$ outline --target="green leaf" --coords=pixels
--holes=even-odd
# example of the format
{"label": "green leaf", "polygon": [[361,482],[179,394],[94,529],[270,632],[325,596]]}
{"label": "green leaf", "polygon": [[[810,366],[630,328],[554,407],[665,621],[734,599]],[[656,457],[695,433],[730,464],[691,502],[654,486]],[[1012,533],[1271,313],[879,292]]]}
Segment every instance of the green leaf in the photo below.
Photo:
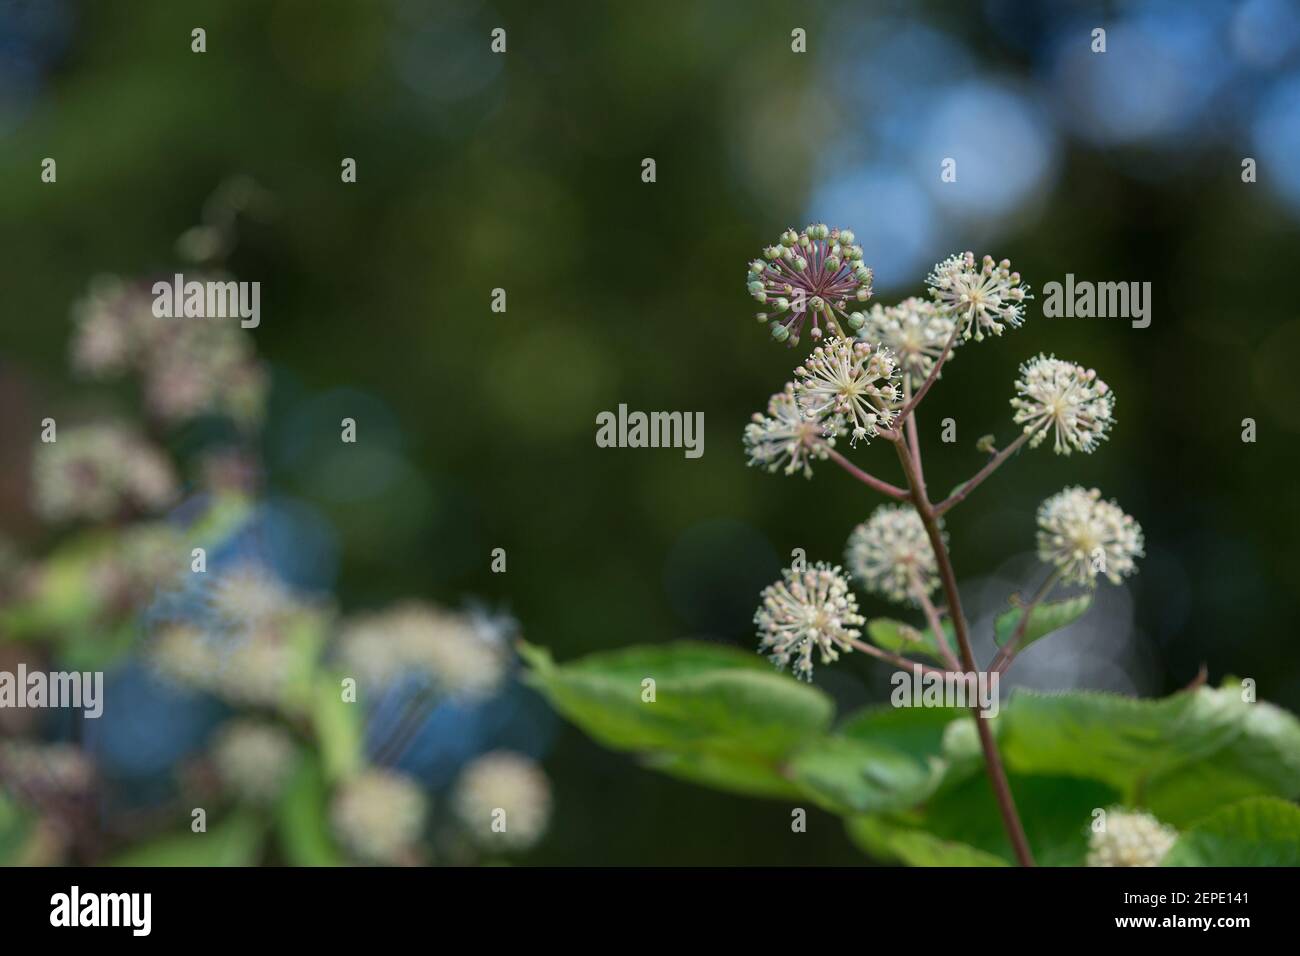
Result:
{"label": "green leaf", "polygon": [[345,860],[332,839],[328,817],[329,790],[320,762],[313,756],[304,755],[299,767],[281,797],[276,809],[275,822],[279,843],[289,865],[319,867],[344,865]]}
{"label": "green leaf", "polygon": [[868,855],[883,861],[897,861],[913,866],[969,867],[998,867],[1011,865],[1007,860],[966,844],[941,838],[918,828],[897,824],[879,817],[867,816],[855,816],[846,820],[846,829],[851,839]]}
{"label": "green leaf", "polygon": [[790,774],[819,805],[832,812],[847,814],[906,809],[924,800],[937,789],[949,766],[941,755],[944,732],[959,711],[943,708],[904,708],[880,707],[864,710],[850,717],[835,734],[814,741],[796,753],[789,763]]}
{"label": "green leaf", "polygon": [[[1030,776],[1009,774],[1009,786],[1036,862],[1044,866],[1081,866],[1086,855],[1089,825],[1093,809],[1113,805],[1119,795],[1115,789],[1097,781],[1063,776]],[[1014,857],[991,786],[981,765],[980,772],[936,793],[918,814],[916,823],[938,838],[969,845],[1010,862]]]}
{"label": "green leaf", "polygon": [[1196,693],[1216,700],[1235,717],[1236,735],[1222,748],[1145,780],[1140,787],[1139,796],[1161,818],[1180,826],[1195,821],[1219,808],[1250,797],[1271,796],[1291,800],[1300,798],[1300,722],[1289,712],[1265,702],[1243,703],[1239,689],[1220,689],[1202,688]]}
{"label": "green leaf", "polygon": [[320,747],[324,775],[328,781],[337,781],[353,774],[363,763],[364,732],[359,704],[343,701],[341,690],[341,680],[327,677],[319,682],[313,696],[311,715],[315,735]]}
{"label": "green leaf", "polygon": [[234,867],[256,865],[260,856],[265,826],[254,814],[246,812],[236,812],[206,832],[196,833],[188,831],[178,835],[167,836],[129,849],[108,865],[127,867]]}
{"label": "green leaf", "polygon": [[754,797],[778,799],[796,799],[804,793],[796,784],[786,777],[772,761],[765,759],[709,753],[659,753],[646,756],[644,762],[649,767],[684,781],[719,790]]}
{"label": "green leaf", "polygon": [[1163,866],[1279,866],[1300,867],[1300,809],[1288,802],[1272,798],[1254,798],[1236,803],[1213,814],[1183,833],[1162,862]]}
{"label": "green leaf", "polygon": [[17,865],[20,861],[20,857],[32,831],[32,818],[17,803],[0,791],[0,866]]}
{"label": "green leaf", "polygon": [[1292,715],[1267,703],[1244,703],[1236,691],[1202,688],[1157,700],[1142,700],[1094,692],[1056,694],[1016,693],[999,716],[1001,751],[1009,769],[1023,773],[1071,775],[1102,780],[1119,790],[1126,804],[1147,807],[1161,819],[1178,826],[1188,825],[1225,804],[1250,796],[1275,796],[1290,800],[1300,795],[1300,725]]}
{"label": "green leaf", "polygon": [[[1092,595],[1087,593],[1061,601],[1040,603],[1032,610],[1018,649],[1023,650],[1035,641],[1069,625],[1087,612],[1092,602]],[[1019,626],[1025,612],[1023,608],[1012,608],[998,615],[995,622],[995,638],[999,647],[1005,646]]]}
{"label": "green leaf", "polygon": [[[802,742],[825,731],[831,719],[834,705],[823,692],[775,672],[752,655],[713,645],[683,642],[593,655],[573,663],[557,666],[545,650],[525,645],[520,651],[531,666],[527,680],[547,696],[555,708],[601,743],[619,749],[781,757]],[[655,680],[655,700],[643,700],[644,680]]]}
{"label": "green leaf", "polygon": [[[867,628],[867,635],[873,644],[884,650],[903,655],[922,654],[936,661],[943,662],[944,659],[938,642],[929,628],[922,630],[903,622],[887,618],[877,618],[870,621]],[[950,647],[954,646],[954,636],[949,622],[945,621],[941,624]]]}

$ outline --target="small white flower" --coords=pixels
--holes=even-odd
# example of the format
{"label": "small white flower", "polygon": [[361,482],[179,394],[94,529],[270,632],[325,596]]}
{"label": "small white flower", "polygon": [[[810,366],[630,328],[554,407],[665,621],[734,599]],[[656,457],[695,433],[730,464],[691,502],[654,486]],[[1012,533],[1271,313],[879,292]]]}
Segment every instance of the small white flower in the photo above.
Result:
{"label": "small white flower", "polygon": [[148,654],[150,661],[160,674],[173,682],[202,689],[211,689],[221,666],[220,652],[214,641],[197,627],[184,623],[172,623],[162,627],[149,647]]}
{"label": "small white flower", "polygon": [[341,661],[351,674],[372,685],[384,685],[405,674],[420,674],[429,678],[442,690],[451,694],[479,696],[491,693],[504,677],[507,660],[501,644],[485,633],[486,625],[480,625],[472,615],[452,612],[420,602],[408,602],[381,612],[359,616],[348,623],[340,637],[339,652]]}
{"label": "small white flower", "polygon": [[1090,453],[1106,438],[1113,421],[1114,397],[1106,383],[1097,378],[1095,371],[1073,363],[1042,354],[1020,365],[1020,377],[1015,384],[1018,395],[1010,401],[1015,411],[1014,422],[1024,426],[1024,431],[1031,434],[1030,447],[1037,447],[1051,429],[1054,433],[1054,452],[1069,455],[1072,449]]}
{"label": "small white flower", "polygon": [[1140,525],[1111,501],[1102,501],[1098,489],[1085,490],[1081,487],[1069,487],[1047,499],[1039,507],[1037,517],[1039,528],[1037,538],[1039,558],[1060,568],[1064,582],[1092,586],[1098,574],[1102,574],[1117,585],[1123,577],[1136,572],[1135,558],[1143,556],[1143,534]]}
{"label": "small white flower", "polygon": [[987,254],[978,265],[972,252],[952,256],[936,265],[926,280],[932,295],[939,307],[961,324],[963,338],[982,341],[986,334],[1001,335],[1006,325],[1017,327],[1023,323],[1024,301],[1031,297],[1018,272],[1012,272],[1008,259],[997,263]]}
{"label": "small white flower", "polygon": [[812,476],[812,460],[825,460],[836,443],[833,433],[843,426],[842,420],[831,423],[829,429],[818,422],[809,420],[799,407],[795,395],[795,386],[790,382],[783,391],[773,395],[768,403],[766,416],[756,413],[744,431],[743,440],[749,464],[774,473],[781,470],[786,476],[800,471],[806,478]]}
{"label": "small white flower", "polygon": [[804,364],[796,369],[795,394],[800,407],[807,418],[820,423],[826,434],[834,434],[844,427],[851,430],[851,444],[877,435],[879,426],[890,427],[900,393],[896,383],[898,375],[892,353],[860,341],[852,342],[837,338],[815,349]]}
{"label": "small white flower", "polygon": [[425,796],[416,783],[404,775],[380,769],[369,769],[344,783],[333,799],[330,815],[333,830],[340,841],[354,856],[367,863],[390,864],[402,862],[419,839],[423,830],[427,806]]}
{"label": "small white flower", "polygon": [[225,700],[235,705],[273,708],[284,705],[288,700],[296,675],[302,668],[302,651],[291,641],[286,629],[263,626],[229,637],[223,648],[224,654],[219,671],[215,676],[213,690]]}
{"label": "small white flower", "polygon": [[943,312],[933,303],[917,297],[911,297],[892,307],[874,306],[866,316],[865,324],[859,336],[862,340],[881,345],[895,354],[900,371],[911,375],[916,383],[927,378],[954,331],[955,320]]}
{"label": "small white flower", "polygon": [[1127,811],[1120,808],[1112,808],[1106,811],[1104,830],[1090,832],[1087,867],[1157,867],[1178,838],[1178,832],[1172,827],[1164,824],[1148,813]]}
{"label": "small white flower", "polygon": [[95,521],[107,520],[132,509],[155,512],[173,503],[178,496],[177,478],[170,462],[163,452],[130,427],[116,424],[95,424],[63,429],[56,442],[38,443],[33,456],[33,480],[37,512],[49,520],[58,521],[79,518]]}
{"label": "small white flower", "polygon": [[477,758],[465,769],[457,783],[453,797],[455,812],[470,838],[485,848],[524,850],[534,845],[545,834],[551,815],[551,789],[548,779],[536,762],[524,755],[499,749]]}
{"label": "small white flower", "polygon": [[222,782],[241,798],[263,804],[272,802],[280,793],[296,766],[297,752],[291,737],[284,729],[272,723],[249,719],[235,719],[226,724],[219,732],[213,750],[213,763]]}
{"label": "small white flower", "polygon": [[846,564],[867,590],[884,596],[894,601],[917,603],[917,591],[928,595],[939,586],[938,567],[934,551],[919,514],[911,505],[882,505],[876,509],[868,521],[857,526],[850,535],[846,552]]}
{"label": "small white flower", "polygon": [[780,580],[762,591],[762,602],[754,618],[760,638],[760,648],[780,670],[789,665],[796,677],[811,681],[813,669],[812,655],[815,648],[821,652],[821,663],[827,664],[838,659],[840,650],[849,651],[861,632],[857,628],[866,622],[857,611],[857,601],[839,567],[820,562],[807,570],[785,569]]}
{"label": "small white flower", "polygon": [[224,623],[237,627],[253,627],[282,621],[297,612],[301,607],[287,587],[273,570],[257,562],[250,562],[231,567],[218,575],[213,585],[209,600],[214,614]]}

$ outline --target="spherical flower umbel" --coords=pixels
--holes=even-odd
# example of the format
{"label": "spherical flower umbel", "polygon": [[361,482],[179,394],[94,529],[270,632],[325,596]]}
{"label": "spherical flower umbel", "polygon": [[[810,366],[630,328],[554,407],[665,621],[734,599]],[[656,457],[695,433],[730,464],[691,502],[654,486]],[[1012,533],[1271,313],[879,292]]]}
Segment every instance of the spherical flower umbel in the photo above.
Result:
{"label": "spherical flower umbel", "polygon": [[260,804],[270,803],[278,796],[296,767],[297,753],[292,739],[286,730],[270,722],[241,718],[230,721],[219,732],[213,751],[213,761],[220,779],[230,790],[243,799]]}
{"label": "spherical flower umbel", "polygon": [[[224,414],[244,425],[256,424],[261,418],[269,385],[265,368],[256,358],[252,337],[238,322],[194,316],[163,318],[154,314],[155,297],[148,282],[131,282],[108,276],[95,279],[86,295],[73,308],[72,364],[79,373],[94,379],[112,379],[132,370],[140,375],[147,410],[156,420],[173,425],[209,413]],[[209,281],[231,281],[229,276],[213,275]]]}
{"label": "spherical flower umbel", "polygon": [[1095,370],[1042,354],[1020,365],[1020,377],[1015,384],[1017,396],[1010,401],[1015,411],[1014,422],[1023,425],[1026,433],[1031,434],[1030,447],[1037,447],[1051,430],[1054,435],[1054,452],[1068,455],[1075,449],[1089,454],[1106,438],[1113,423],[1114,396],[1105,382],[1096,377]]}
{"label": "spherical flower umbel", "polygon": [[773,472],[781,471],[787,475],[801,472],[807,478],[812,477],[812,460],[825,460],[835,445],[834,433],[843,426],[842,420],[830,422],[829,427],[807,417],[798,406],[793,383],[789,383],[782,392],[774,394],[769,401],[766,416],[756,413],[744,430],[743,441],[749,464]]}
{"label": "spherical flower umbel", "polygon": [[340,842],[355,856],[364,862],[390,865],[406,861],[423,830],[427,806],[425,796],[416,783],[402,774],[380,769],[369,769],[345,782],[334,798],[330,812],[332,827]]}
{"label": "spherical flower umbel", "polygon": [[1056,566],[1065,582],[1091,586],[1100,573],[1117,585],[1126,576],[1136,572],[1135,558],[1143,556],[1143,534],[1140,525],[1111,501],[1103,501],[1099,490],[1070,487],[1046,499],[1039,507],[1037,517],[1038,526],[1037,545],[1040,559]]}
{"label": "spherical flower umbel", "polygon": [[900,371],[911,375],[914,382],[920,382],[927,378],[954,332],[956,322],[951,316],[943,312],[933,303],[917,297],[911,297],[892,307],[873,306],[867,315],[865,324],[858,337],[864,341],[881,345],[894,353]]}
{"label": "spherical flower umbel", "polygon": [[546,832],[551,813],[551,789],[548,779],[537,763],[525,755],[498,749],[477,758],[465,769],[457,783],[452,799],[456,814],[469,837],[481,847],[523,851],[534,845]]}
{"label": "spherical flower umbel", "polygon": [[830,228],[824,224],[813,224],[800,232],[790,229],[782,233],[778,244],[768,247],[762,257],[751,262],[747,275],[747,285],[752,297],[766,308],[757,315],[759,322],[770,323],[772,337],[793,346],[799,342],[805,326],[811,317],[810,335],[815,341],[824,334],[822,326],[841,335],[862,326],[864,318],[860,312],[849,312],[857,304],[871,297],[872,270],[863,264],[861,246],[855,245],[852,231]]}
{"label": "spherical flower umbel", "polygon": [[868,591],[879,594],[893,601],[917,603],[917,593],[931,594],[939,585],[938,566],[934,551],[919,515],[911,505],[881,505],[866,522],[857,526],[850,535],[846,551],[846,563],[850,571]]}
{"label": "spherical flower umbel", "polygon": [[926,280],[937,306],[960,323],[963,338],[982,341],[986,334],[1001,335],[1006,325],[1017,327],[1023,323],[1023,302],[1031,297],[1018,272],[1011,272],[1008,259],[997,263],[987,254],[978,264],[970,251],[951,257],[936,265]]}
{"label": "spherical flower umbel", "polygon": [[779,669],[789,666],[796,677],[811,681],[814,649],[820,651],[821,663],[828,664],[838,659],[840,650],[850,651],[866,619],[858,613],[856,598],[850,589],[840,567],[820,562],[806,570],[785,569],[781,580],[763,589],[761,605],[753,618],[760,638],[760,648]]}
{"label": "spherical flower umbel", "polygon": [[876,435],[879,427],[890,427],[901,395],[896,383],[898,374],[892,353],[863,342],[837,338],[814,350],[805,363],[796,369],[795,395],[801,409],[809,419],[820,423],[827,434],[837,434],[843,427],[850,430],[851,444]]}
{"label": "spherical flower umbel", "polygon": [[57,521],[78,518],[102,522],[131,510],[154,512],[172,504],[178,495],[178,482],[170,460],[156,447],[130,427],[114,424],[94,424],[60,430],[55,441],[37,444],[33,462],[33,478],[36,509],[46,520]]}
{"label": "spherical flower umbel", "polygon": [[430,681],[443,693],[469,697],[484,696],[493,692],[505,676],[507,657],[503,648],[472,615],[451,611],[422,602],[404,602],[386,610],[357,616],[346,624],[339,640],[339,658],[348,672],[370,686],[383,686],[403,676],[417,676]]}
{"label": "spherical flower umbel", "polygon": [[1117,807],[1106,810],[1103,829],[1090,832],[1086,863],[1088,867],[1157,867],[1179,837],[1177,830],[1161,822],[1149,813],[1129,811]]}

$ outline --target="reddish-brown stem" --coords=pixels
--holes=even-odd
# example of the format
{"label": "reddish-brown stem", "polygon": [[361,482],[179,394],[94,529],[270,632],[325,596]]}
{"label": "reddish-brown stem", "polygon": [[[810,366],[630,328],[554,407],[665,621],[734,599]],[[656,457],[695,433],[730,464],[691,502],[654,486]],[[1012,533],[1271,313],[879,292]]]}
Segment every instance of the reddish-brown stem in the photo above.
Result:
{"label": "reddish-brown stem", "polygon": [[984,467],[950,496],[934,506],[935,515],[941,516],[963,500],[1004,462],[1030,439],[1032,432],[1024,432],[1004,449],[996,454]]}
{"label": "reddish-brown stem", "polygon": [[920,668],[922,672],[944,674],[944,669],[925,664],[884,650],[861,640],[849,639],[848,643],[856,650],[886,662],[909,669]]}
{"label": "reddish-brown stem", "polygon": [[[918,429],[919,429],[915,407],[913,407],[904,420],[904,428],[909,448],[914,460],[917,474],[923,481],[924,477],[922,465]],[[911,404],[911,373],[905,373],[903,377],[904,401],[905,408]]]}
{"label": "reddish-brown stem", "polygon": [[913,588],[913,592],[925,615],[928,623],[940,648],[945,661],[952,671],[960,671],[962,668],[947,640],[938,611],[930,600],[923,587],[917,582]]}
{"label": "reddish-brown stem", "polygon": [[[978,672],[957,587],[955,573],[940,530],[937,516],[925,493],[913,459],[903,443],[895,441],[895,447],[912,492],[912,499],[925,528],[934,552],[958,642],[962,662],[967,672],[973,674]],[[1017,860],[1022,866],[1035,866],[1033,858],[988,721],[982,715],[976,703],[971,708],[985,760],[986,771],[1007,833]]]}
{"label": "reddish-brown stem", "polygon": [[906,490],[881,480],[857,467],[837,451],[830,449],[828,453],[828,457],[855,478],[880,493],[899,501],[908,500],[910,496]]}

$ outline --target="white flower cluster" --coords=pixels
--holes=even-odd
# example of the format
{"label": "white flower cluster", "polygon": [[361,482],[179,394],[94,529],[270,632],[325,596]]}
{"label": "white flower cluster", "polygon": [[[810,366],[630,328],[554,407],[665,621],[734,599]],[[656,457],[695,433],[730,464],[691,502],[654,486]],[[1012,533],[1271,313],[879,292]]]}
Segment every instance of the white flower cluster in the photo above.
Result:
{"label": "white flower cluster", "polygon": [[506,656],[503,649],[470,614],[452,612],[423,602],[408,602],[384,611],[358,616],[345,625],[339,640],[339,661],[351,675],[372,686],[384,686],[402,675],[415,674],[426,677],[445,693],[471,696],[490,694],[505,676]]}
{"label": "white flower cluster", "polygon": [[296,768],[297,750],[291,737],[283,728],[267,721],[239,718],[229,722],[219,730],[213,749],[213,763],[223,784],[239,797],[254,803],[267,804],[275,800]]}
{"label": "white flower cluster", "polygon": [[1178,838],[1178,833],[1174,828],[1164,824],[1148,813],[1127,811],[1117,807],[1106,811],[1104,828],[1090,833],[1086,862],[1088,867],[1157,867]]}
{"label": "white flower cluster", "polygon": [[917,603],[917,594],[931,594],[939,585],[938,566],[934,551],[919,514],[911,505],[884,505],[877,508],[868,521],[857,526],[850,535],[846,552],[846,565],[868,591],[879,594],[893,601]]}
{"label": "white flower cluster", "polygon": [[[907,298],[895,305],[848,313],[849,292],[865,301],[869,274],[857,251],[843,252],[853,234],[816,225],[802,234],[791,230],[750,267],[750,291],[760,302],[775,303],[778,317],[761,314],[779,340],[794,342],[810,316],[814,339],[820,340],[819,315],[839,334],[817,345],[782,392],[770,397],[766,415],[756,414],[744,430],[743,443],[750,466],[811,477],[814,461],[831,459],[868,486],[898,501],[909,501],[909,489],[896,487],[842,459],[834,440],[848,433],[851,446],[882,435],[897,443],[909,482],[925,484],[900,416],[926,395],[939,366],[962,341],[981,341],[1023,324],[1030,290],[1008,261],[961,252],[937,264],[926,279],[931,299]],[[989,436],[976,446],[996,456],[973,479],[935,507],[936,516],[946,512],[1024,444],[1038,448],[1051,432],[1056,454],[1091,453],[1106,439],[1114,421],[1114,394],[1092,369],[1042,353],[1022,364],[1011,405],[1024,434],[1000,453]],[[789,665],[798,678],[811,678],[814,652],[827,664],[852,647],[864,622],[840,568],[819,564],[809,571],[784,570],[782,580],[765,589],[755,618],[761,649],[779,668]],[[1116,583],[1136,571],[1135,560],[1144,554],[1139,524],[1094,489],[1069,488],[1044,502],[1038,512],[1038,551],[1066,584],[1094,585],[1099,574]],[[911,504],[882,506],[850,534],[844,564],[865,589],[894,601],[920,604],[940,587],[939,562],[924,522]],[[837,290],[834,302],[825,300],[826,281]],[[798,309],[785,297],[802,290]]]}
{"label": "white flower cluster", "polygon": [[1141,526],[1114,502],[1102,500],[1100,490],[1069,487],[1045,500],[1038,509],[1037,520],[1039,528],[1037,540],[1040,559],[1056,566],[1065,582],[1091,586],[1099,574],[1103,575],[1113,583],[1119,584],[1123,577],[1136,572],[1135,559],[1144,555]]}
{"label": "white flower cluster", "polygon": [[927,378],[954,332],[956,321],[932,302],[912,296],[892,307],[873,306],[858,337],[864,341],[877,344],[895,354],[900,371],[911,376],[913,381],[918,383]]}
{"label": "white flower cluster", "polygon": [[469,764],[458,779],[452,799],[457,817],[471,839],[481,847],[511,850],[525,850],[533,846],[546,833],[551,813],[551,790],[549,781],[539,765],[526,755],[498,749],[482,755]]}
{"label": "white flower cluster", "polygon": [[370,768],[346,781],[334,796],[330,810],[330,818],[334,834],[353,856],[366,863],[388,865],[406,862],[422,834],[427,812],[426,798],[418,785],[407,776],[387,770]]}
{"label": "white flower cluster", "polygon": [[1020,366],[1020,377],[1015,384],[1017,396],[1010,401],[1015,410],[1014,423],[1023,424],[1025,433],[1032,435],[1029,446],[1037,447],[1051,430],[1054,434],[1054,452],[1069,455],[1073,449],[1090,454],[1106,436],[1113,422],[1114,397],[1105,382],[1097,378],[1095,371],[1073,363],[1041,354]]}
{"label": "white flower cluster", "polygon": [[827,664],[838,659],[840,651],[852,651],[851,642],[860,637],[860,627],[866,619],[858,613],[857,602],[840,568],[819,563],[805,570],[785,569],[781,580],[763,589],[761,605],[753,618],[760,637],[760,651],[765,651],[778,668],[789,666],[796,677],[811,681],[814,649],[820,651],[821,663]]}
{"label": "white flower cluster", "polygon": [[323,628],[324,612],[294,596],[269,567],[251,563],[212,573],[204,604],[191,612],[162,622],[149,649],[151,663],[165,676],[177,682],[213,694],[232,704],[275,708],[285,703],[296,678],[302,671],[306,647],[295,638],[300,625]]}
{"label": "white flower cluster", "polygon": [[898,374],[892,353],[860,341],[849,341],[837,338],[815,349],[804,364],[795,369],[795,393],[799,406],[810,420],[818,422],[829,435],[846,428],[850,430],[851,444],[877,435],[879,426],[890,427],[901,394],[896,385]]}
{"label": "white flower cluster", "polygon": [[52,521],[75,519],[105,521],[129,511],[155,512],[173,503],[178,497],[177,478],[171,463],[163,453],[132,428],[115,424],[94,424],[62,429],[53,442],[38,444],[34,453],[33,476],[36,509],[43,518]]}
{"label": "white flower cluster", "polygon": [[1001,335],[1006,326],[1017,327],[1024,321],[1024,302],[1029,298],[1028,287],[1022,283],[1019,273],[1011,271],[1008,259],[995,263],[992,257],[987,255],[978,263],[970,251],[951,257],[936,265],[927,280],[933,298],[943,311],[960,323],[962,338],[982,341],[986,334]]}
{"label": "white flower cluster", "polygon": [[148,410],[160,421],[177,424],[207,413],[220,413],[247,425],[261,419],[268,386],[265,370],[255,356],[251,337],[238,323],[161,319],[153,314],[153,298],[144,283],[127,283],[116,277],[97,277],[84,297],[73,307],[72,365],[89,379],[112,379],[132,369],[140,374]]}
{"label": "white flower cluster", "polygon": [[826,459],[836,443],[834,434],[843,427],[842,416],[834,416],[826,425],[808,418],[801,410],[795,396],[795,386],[790,382],[784,390],[773,395],[769,401],[766,416],[756,413],[744,430],[743,441],[749,464],[773,472],[781,471],[785,474],[801,473],[809,479],[812,475],[812,461]]}

